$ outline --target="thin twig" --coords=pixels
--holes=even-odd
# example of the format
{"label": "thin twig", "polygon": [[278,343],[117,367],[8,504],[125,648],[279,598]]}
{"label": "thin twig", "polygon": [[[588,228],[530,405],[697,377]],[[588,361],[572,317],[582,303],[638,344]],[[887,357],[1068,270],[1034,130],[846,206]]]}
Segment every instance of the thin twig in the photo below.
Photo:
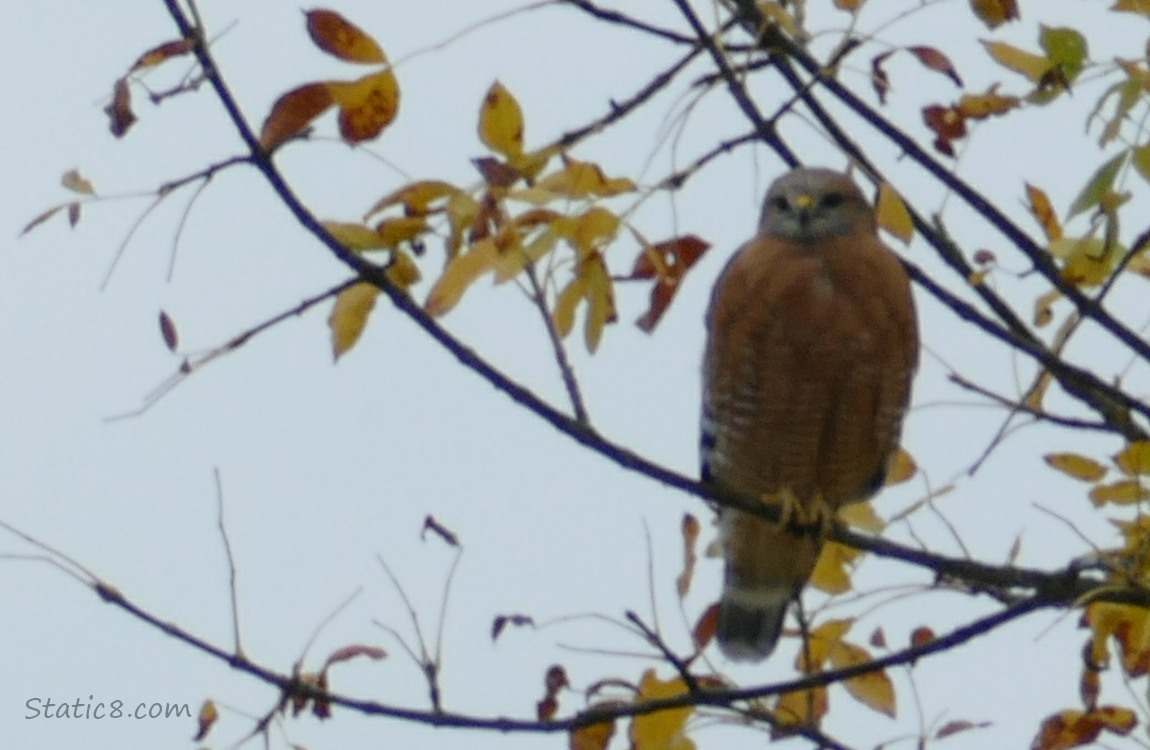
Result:
{"label": "thin twig", "polygon": [[236,583],[236,569],[232,550],[224,521],[224,506],[222,484],[219,469],[215,467],[213,471],[216,489],[217,509],[217,525],[223,545],[229,572],[229,586],[234,642],[234,653],[242,657],[244,653],[241,643],[241,632],[239,624],[238,601]]}
{"label": "thin twig", "polygon": [[546,294],[539,280],[533,263],[529,261],[525,265],[524,271],[529,283],[532,301],[539,312],[553,350],[553,354],[560,371],[576,421],[589,426],[590,420],[576,376],[547,304]]}

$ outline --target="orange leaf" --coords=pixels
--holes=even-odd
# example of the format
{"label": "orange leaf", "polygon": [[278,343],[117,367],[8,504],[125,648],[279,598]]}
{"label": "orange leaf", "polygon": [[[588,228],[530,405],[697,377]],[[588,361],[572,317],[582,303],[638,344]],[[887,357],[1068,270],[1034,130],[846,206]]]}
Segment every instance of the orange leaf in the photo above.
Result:
{"label": "orange leaf", "polygon": [[1026,190],[1030,210],[1038,221],[1048,240],[1052,242],[1062,238],[1062,228],[1052,205],[1046,193],[1036,186],[1026,183]]}
{"label": "orange leaf", "polygon": [[324,113],[334,102],[328,85],[321,82],[314,82],[298,87],[286,93],[277,99],[261,129],[260,142],[265,149],[272,150],[302,131],[317,117]]}
{"label": "orange leaf", "polygon": [[338,58],[349,62],[368,63],[385,63],[387,59],[379,45],[372,37],[337,13],[329,10],[318,9],[306,12],[308,32],[314,43],[321,49]]}
{"label": "orange leaf", "polygon": [[193,739],[196,743],[203,741],[212,727],[219,718],[219,713],[213,702],[209,700],[205,700],[200,709],[197,721],[199,727]]}
{"label": "orange leaf", "polygon": [[719,612],[719,605],[715,602],[705,610],[695,624],[692,635],[696,650],[701,651],[713,640],[717,632]]}
{"label": "orange leaf", "polygon": [[517,157],[523,153],[524,123],[521,109],[515,98],[498,80],[488,90],[481,108],[479,123],[479,135],[483,143],[493,150],[508,157]]}
{"label": "orange leaf", "polygon": [[680,599],[684,598],[689,590],[697,558],[695,549],[700,530],[700,525],[698,521],[693,515],[687,513],[683,516],[681,527],[684,551],[684,562],[683,569],[676,580],[676,589]]}
{"label": "orange leaf", "polygon": [[385,69],[351,82],[327,82],[332,100],[340,106],[339,126],[342,138],[349,143],[357,143],[376,138],[384,128],[393,121],[398,111],[399,99],[399,89],[397,80],[391,69]]}
{"label": "orange leaf", "polygon": [[1096,482],[1104,477],[1107,472],[1106,467],[1090,458],[1072,453],[1055,453],[1045,455],[1044,459],[1049,466],[1073,478],[1089,482]]}
{"label": "orange leaf", "polygon": [[1035,750],[1064,750],[1093,743],[1104,729],[1120,735],[1128,734],[1136,724],[1136,717],[1130,709],[1115,707],[1103,707],[1087,713],[1079,710],[1066,710],[1048,717],[1043,723],[1031,746]]}
{"label": "orange leaf", "polygon": [[914,648],[925,646],[934,641],[936,637],[934,633],[930,628],[923,626],[919,626],[912,631],[910,638],[910,645]]}

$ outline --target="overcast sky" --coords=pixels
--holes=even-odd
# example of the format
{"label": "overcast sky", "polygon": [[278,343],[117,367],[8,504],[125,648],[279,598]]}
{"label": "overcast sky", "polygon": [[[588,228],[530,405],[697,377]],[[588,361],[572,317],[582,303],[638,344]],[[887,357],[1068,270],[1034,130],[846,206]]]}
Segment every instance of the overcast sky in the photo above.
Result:
{"label": "overcast sky", "polygon": [[[304,669],[349,642],[383,646],[390,658],[334,668],[333,690],[406,706],[427,707],[420,673],[377,620],[411,637],[405,609],[377,559],[386,559],[433,638],[453,551],[418,532],[431,513],[463,541],[443,634],[445,708],[479,715],[532,717],[548,665],[564,663],[576,689],[610,676],[635,681],[647,666],[643,644],[620,628],[589,617],[489,639],[494,615],[523,612],[542,622],[573,615],[656,611],[667,639],[687,651],[689,624],[718,594],[719,564],[703,561],[680,616],[673,589],[681,561],[680,518],[690,510],[713,536],[705,507],[583,450],[463,368],[383,301],[358,347],[333,366],[323,306],[282,324],[187,380],[137,417],[108,421],[140,407],[180,364],[163,345],[156,320],[162,309],[176,321],[184,353],[203,351],[345,278],[347,271],[295,224],[254,170],[221,173],[194,204],[179,236],[172,281],[166,279],[190,190],[179,193],[146,216],[122,248],[157,185],[238,153],[241,145],[208,88],[152,107],[134,86],[139,121],[122,142],[111,138],[103,110],[114,82],[141,52],[176,35],[159,1],[13,3],[0,30],[8,117],[0,192],[0,351],[0,517],[78,561],[145,609],[227,649],[232,646],[232,620],[213,469],[222,477],[225,523],[235,560],[243,650],[254,661],[287,672],[326,617],[355,595],[315,639]],[[365,154],[330,140],[288,146],[278,162],[320,218],[355,221],[375,200],[411,179],[436,178],[472,186],[477,107],[495,79],[515,93],[525,112],[527,146],[541,145],[605,112],[678,56],[678,49],[553,6],[525,12],[451,39],[516,3],[437,0],[402,5],[346,0],[332,6],[373,34],[397,65],[402,97],[399,118]],[[0,737],[9,747],[192,747],[193,720],[52,720],[28,717],[30,700],[199,704],[212,697],[224,712],[207,745],[228,748],[276,703],[274,691],[126,616],[47,563],[15,558],[37,552],[13,536],[0,536],[1,627]],[[926,352],[903,442],[925,471],[875,503],[886,518],[952,481],[954,492],[889,531],[900,542],[919,537],[940,554],[963,554],[943,516],[975,558],[1001,563],[1021,534],[1020,563],[1042,567],[1090,550],[1078,534],[1034,505],[1070,517],[1099,544],[1114,543],[1109,524],[1089,514],[1082,488],[1044,468],[1040,456],[1055,449],[1112,454],[1119,441],[1035,428],[1012,435],[973,478],[964,473],[991,441],[1004,416],[946,383],[949,367],[1011,394],[1034,370],[918,294]],[[651,240],[692,232],[713,243],[653,337],[631,325],[646,305],[646,288],[620,289],[620,319],[592,357],[575,334],[568,341],[595,425],[608,437],[685,474],[695,473],[702,310],[713,279],[734,248],[753,231],[763,189],[784,167],[765,147],[724,156],[675,194],[655,194],[629,218]],[[897,723],[854,706],[840,687],[833,690],[829,734],[862,748],[950,719],[995,722],[991,728],[946,740],[949,749],[1027,745],[1042,715],[1077,704],[1077,614],[1042,613],[894,677],[900,703]],[[1042,187],[1064,208],[1102,156],[1081,125],[1101,90],[1097,84],[1072,100],[981,126],[963,154],[958,170],[1037,236],[1022,204],[1024,179]],[[280,93],[306,80],[360,75],[311,46],[297,5],[201,1],[217,57],[247,116],[257,124]],[[720,89],[699,100],[681,85],[619,129],[578,147],[573,154],[647,186],[746,125]],[[444,323],[496,365],[560,406],[565,396],[537,315],[517,290],[480,281]],[[858,585],[884,593],[822,612],[823,617],[861,616],[851,638],[862,644],[880,623],[895,648],[920,624],[941,633],[993,608],[985,601],[949,593],[901,597],[930,582],[923,572],[866,561]],[[337,712],[334,722],[290,721],[272,739],[309,748],[396,746],[564,747],[566,739],[465,734]],[[936,44],[954,58],[971,92],[999,81],[1018,91],[1023,81],[989,65],[974,39],[991,36],[955,1],[935,4],[880,34],[887,43]],[[964,249],[994,248],[1007,271],[1026,268],[997,238],[882,145],[895,185],[924,212],[941,211]],[[959,94],[945,78],[896,57],[889,114],[925,143],[918,108]],[[109,200],[88,205],[74,231],[61,216],[17,241],[30,218],[68,197],[58,176],[75,167]],[[1036,23],[1083,25],[1082,2],[1024,3],[1024,22],[993,35],[1033,49]],[[1083,30],[1111,46],[1093,57],[1140,54],[1146,23],[1128,18]],[[796,117],[784,129],[809,163],[843,167],[844,158]],[[733,670],[713,653],[714,667],[749,685],[789,675],[794,639],[766,664]],[[693,732],[701,747],[759,747],[765,739],[752,731],[710,725]],[[650,21],[684,29],[671,3],[634,0],[621,6]],[[996,279],[1025,314],[1044,286],[1003,272]],[[1087,339],[1073,350],[1108,376],[1125,361]],[[1114,301],[1141,327],[1145,289],[1132,281]],[[749,87],[767,110],[784,94],[777,81],[763,73]],[[924,244],[891,244],[932,273],[942,268]],[[893,8],[920,4],[872,2],[858,28],[874,30]],[[810,1],[821,27],[841,31],[848,18]],[[868,56],[860,55],[842,80],[864,88]],[[175,61],[147,81],[169,86],[187,66]],[[624,273],[636,250],[622,241],[609,260]],[[431,242],[423,270],[433,278],[441,249]],[[846,121],[864,145],[877,143],[856,120]],[[563,714],[582,706],[577,692],[560,699]],[[827,34],[813,46],[822,54],[840,37]],[[330,116],[317,125],[321,136],[336,132]],[[710,72],[700,63],[683,80]]]}

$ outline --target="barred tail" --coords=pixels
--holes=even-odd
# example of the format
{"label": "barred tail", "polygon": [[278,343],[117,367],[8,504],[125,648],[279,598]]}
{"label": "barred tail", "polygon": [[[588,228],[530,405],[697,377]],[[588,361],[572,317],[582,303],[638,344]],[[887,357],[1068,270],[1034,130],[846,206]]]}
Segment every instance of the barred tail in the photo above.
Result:
{"label": "barred tail", "polygon": [[728,586],[724,590],[720,606],[717,638],[723,654],[729,659],[741,661],[762,661],[773,651],[781,634],[790,599],[790,591],[738,589]]}

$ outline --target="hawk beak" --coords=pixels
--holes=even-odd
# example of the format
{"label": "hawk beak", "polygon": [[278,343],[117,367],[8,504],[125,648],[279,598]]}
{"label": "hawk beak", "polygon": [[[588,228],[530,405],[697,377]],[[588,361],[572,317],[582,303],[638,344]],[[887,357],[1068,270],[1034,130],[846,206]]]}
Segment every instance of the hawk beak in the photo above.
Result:
{"label": "hawk beak", "polygon": [[792,203],[793,207],[797,210],[798,222],[804,227],[808,226],[816,201],[810,194],[804,193],[795,197]]}

